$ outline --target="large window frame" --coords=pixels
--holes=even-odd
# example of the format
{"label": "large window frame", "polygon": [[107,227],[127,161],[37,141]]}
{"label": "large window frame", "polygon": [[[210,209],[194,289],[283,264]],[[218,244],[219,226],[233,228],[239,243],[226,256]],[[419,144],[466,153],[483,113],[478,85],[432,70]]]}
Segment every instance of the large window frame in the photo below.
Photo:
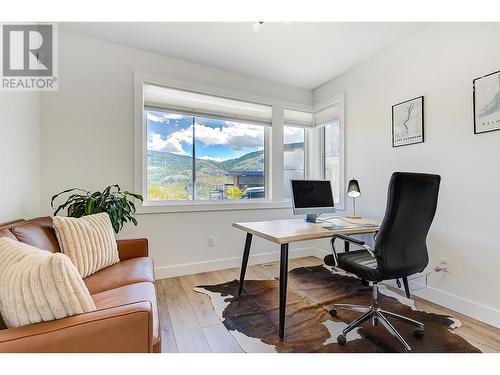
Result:
{"label": "large window frame", "polygon": [[[288,102],[269,97],[255,95],[158,76],[148,74],[140,72],[134,72],[134,187],[135,191],[147,197],[147,125],[145,119],[144,92],[144,85],[149,84],[167,87],[253,103],[271,106],[272,114],[272,126],[265,126],[264,142],[265,174],[265,199],[232,200],[214,201],[209,200],[163,201],[146,201],[137,206],[137,213],[160,213],[239,210],[256,209],[276,209],[291,208],[291,201],[283,199],[283,186],[284,128],[285,124],[284,113],[286,109],[307,112],[314,112],[316,106]],[[306,179],[315,179],[324,178],[324,148],[322,130],[313,126],[305,127],[304,150],[304,173]],[[341,148],[341,159],[342,181],[344,181],[344,138],[343,99],[342,93],[342,117],[340,118],[342,143]],[[341,211],[344,207],[345,182],[340,185],[340,202],[335,206]],[[161,108],[163,110],[179,113],[179,109]],[[336,96],[334,100],[339,101]]]}
{"label": "large window frame", "polygon": [[[254,95],[168,78],[140,72],[134,72],[134,190],[146,197],[147,195],[147,128],[145,119],[144,92],[144,85],[148,84],[166,87],[209,95],[271,106],[272,110],[272,126],[266,126],[264,135],[265,183],[266,198],[262,199],[211,201],[145,201],[137,206],[137,212],[141,214],[150,213],[162,213],[187,212],[241,210],[254,209],[277,209],[290,207],[290,202],[285,202],[280,199],[279,189],[276,189],[274,181],[276,172],[271,175],[271,171],[279,171],[279,160],[271,154],[280,150],[276,145],[278,140],[274,133],[279,125],[280,116],[276,115],[284,105],[281,101],[272,98]],[[179,113],[179,109],[173,110],[165,107],[164,110],[169,110]]]}

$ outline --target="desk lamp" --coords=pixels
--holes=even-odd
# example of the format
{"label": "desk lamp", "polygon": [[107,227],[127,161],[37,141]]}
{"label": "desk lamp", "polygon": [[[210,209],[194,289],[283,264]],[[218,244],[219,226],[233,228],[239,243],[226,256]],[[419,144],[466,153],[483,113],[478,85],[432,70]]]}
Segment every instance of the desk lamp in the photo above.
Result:
{"label": "desk lamp", "polygon": [[347,217],[353,219],[359,219],[362,217],[357,215],[356,214],[356,206],[355,202],[356,198],[360,196],[360,189],[358,181],[356,179],[352,179],[349,181],[347,195],[353,199],[353,213],[352,215],[348,215]]}

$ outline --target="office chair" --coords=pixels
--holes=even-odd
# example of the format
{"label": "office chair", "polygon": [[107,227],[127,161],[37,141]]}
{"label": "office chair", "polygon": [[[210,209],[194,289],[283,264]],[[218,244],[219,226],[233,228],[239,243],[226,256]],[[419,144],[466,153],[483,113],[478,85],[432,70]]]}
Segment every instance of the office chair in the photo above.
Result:
{"label": "office chair", "polygon": [[[426,237],[435,214],[437,204],[440,179],[439,175],[395,172],[390,179],[385,217],[375,238],[374,250],[368,246],[364,242],[346,235],[336,234],[331,239],[333,254],[325,257],[325,264],[333,265],[353,274],[362,279],[373,282],[372,303],[371,307],[347,304],[335,304],[329,313],[333,316],[337,316],[337,309],[346,309],[364,313],[348,325],[337,338],[337,342],[343,346],[346,342],[346,334],[372,317],[373,325],[380,323],[394,336],[400,341],[407,351],[411,351],[410,347],[389,321],[388,318],[396,319],[415,326],[414,335],[421,338],[424,333],[424,325],[417,321],[379,308],[378,301],[378,282],[391,279],[404,278],[424,270],[428,263],[428,256],[426,244]],[[337,238],[362,247],[363,249],[336,254],[334,244]]]}

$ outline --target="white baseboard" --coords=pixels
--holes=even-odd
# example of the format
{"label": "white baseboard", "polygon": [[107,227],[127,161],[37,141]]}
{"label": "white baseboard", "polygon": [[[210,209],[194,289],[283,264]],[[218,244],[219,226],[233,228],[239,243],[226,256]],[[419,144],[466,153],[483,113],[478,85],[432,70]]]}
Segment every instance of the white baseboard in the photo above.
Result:
{"label": "white baseboard", "polygon": [[[429,286],[426,288],[412,292],[414,295],[463,314],[496,327],[500,327],[500,311],[493,308],[443,291]],[[159,279],[192,274],[226,269],[241,266],[241,257],[236,257],[228,258],[169,266],[159,267],[155,269],[155,277]],[[296,258],[310,256],[314,256],[320,259],[331,253],[319,248],[310,247],[308,248],[296,249],[290,250],[289,258]],[[279,251],[250,255],[249,260],[249,264],[258,264],[271,262],[279,260]],[[422,288],[425,286],[415,281],[410,281],[410,289],[417,289]],[[388,281],[386,284],[396,286],[395,281]]]}
{"label": "white baseboard", "polygon": [[[424,288],[425,285],[414,281],[410,281],[410,290],[416,290],[411,292],[411,293],[419,297],[434,303],[491,325],[500,328],[500,311],[488,306],[460,297],[438,289],[428,286]],[[314,248],[312,255],[322,259],[326,255],[331,253],[318,248]],[[397,287],[396,282],[392,280],[385,283]]]}
{"label": "white baseboard", "polygon": [[[214,271],[237,267],[241,266],[242,257],[235,257],[218,259],[207,261],[190,263],[168,266],[159,267],[155,268],[155,278],[160,279],[193,274],[197,273]],[[249,258],[249,264],[259,264],[271,262],[279,260],[279,251],[256,254],[251,254]],[[304,248],[300,249],[291,249],[289,252],[289,257],[290,259],[315,255],[316,249],[312,248]]]}
{"label": "white baseboard", "polygon": [[[458,296],[429,286],[425,287],[425,284],[414,281],[410,281],[409,284],[411,293],[419,297],[434,303],[491,325],[500,328],[500,311],[493,308]],[[392,286],[396,286],[396,282],[392,280],[385,283]]]}

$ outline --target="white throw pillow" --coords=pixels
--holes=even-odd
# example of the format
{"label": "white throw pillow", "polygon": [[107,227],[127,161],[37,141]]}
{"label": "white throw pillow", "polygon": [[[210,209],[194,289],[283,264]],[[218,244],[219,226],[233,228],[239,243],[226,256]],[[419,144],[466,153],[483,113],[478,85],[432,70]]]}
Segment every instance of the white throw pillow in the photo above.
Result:
{"label": "white throw pillow", "polygon": [[77,270],[68,257],[60,253],[53,253],[7,238],[0,238],[0,313],[5,323],[8,328],[16,327],[63,318],[96,310],[95,305],[86,286]]}
{"label": "white throw pillow", "polygon": [[69,257],[80,273],[83,279],[98,271],[119,262],[119,256],[113,228],[108,213],[100,213],[79,218],[65,217],[54,217],[53,222],[61,251]]}

